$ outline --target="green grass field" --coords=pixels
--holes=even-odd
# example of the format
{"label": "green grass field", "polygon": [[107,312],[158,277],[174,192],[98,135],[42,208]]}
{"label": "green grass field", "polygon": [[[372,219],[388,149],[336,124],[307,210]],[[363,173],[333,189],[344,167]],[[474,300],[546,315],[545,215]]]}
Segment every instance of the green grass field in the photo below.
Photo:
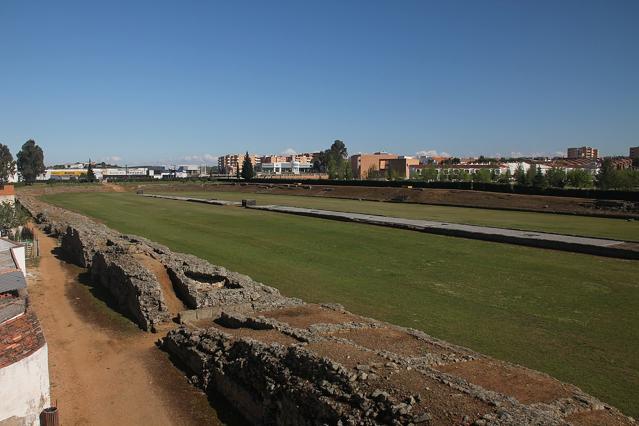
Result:
{"label": "green grass field", "polygon": [[196,192],[158,192],[160,194],[222,199],[235,201],[248,198],[256,199],[259,204],[276,204],[290,206],[324,209],[339,211],[365,213],[414,219],[421,219],[526,230],[617,239],[632,241],[639,241],[639,221],[629,221],[622,219],[603,218],[542,213],[498,210],[400,203],[365,201],[332,198],[243,193],[239,192],[214,192],[210,191]]}
{"label": "green grass field", "polygon": [[562,380],[574,383],[632,416],[639,415],[639,262],[433,235],[402,230],[243,209],[146,198],[127,193],[68,193],[43,197],[47,201],[89,215],[122,232],[138,234],[167,245],[175,250],[194,254],[278,288],[285,294],[314,302],[340,302],[353,312],[422,330],[435,336],[493,356],[546,372]]}

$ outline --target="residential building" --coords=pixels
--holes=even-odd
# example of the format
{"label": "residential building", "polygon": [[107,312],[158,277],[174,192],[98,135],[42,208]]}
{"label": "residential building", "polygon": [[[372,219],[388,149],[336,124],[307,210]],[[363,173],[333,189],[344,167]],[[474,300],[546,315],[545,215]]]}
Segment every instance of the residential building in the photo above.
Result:
{"label": "residential building", "polygon": [[387,166],[396,177],[406,179],[410,177],[410,166],[417,166],[420,164],[420,160],[412,157],[401,156],[401,157],[393,159],[387,160]]}
{"label": "residential building", "polygon": [[632,159],[639,159],[639,146],[635,147],[630,147],[629,150],[629,157]]}
{"label": "residential building", "polygon": [[351,166],[353,177],[356,179],[365,179],[369,178],[369,175],[385,175],[386,171],[389,166],[389,161],[391,160],[400,158],[400,156],[396,154],[392,154],[384,152],[376,152],[372,154],[357,154],[350,157]]}
{"label": "residential building", "polygon": [[[222,156],[218,157],[218,167],[219,173],[230,175],[235,175],[238,171],[241,172],[245,154],[227,154]],[[254,154],[249,154],[249,157],[254,168],[258,167],[261,163],[261,156]]]}
{"label": "residential building", "polygon": [[39,414],[50,405],[50,387],[48,365],[48,347],[38,320],[27,303],[25,247],[5,239],[0,239],[0,424],[39,425]]}
{"label": "residential building", "polygon": [[572,159],[582,158],[593,159],[598,159],[598,149],[586,146],[575,148],[568,148],[567,153],[567,158]]}
{"label": "residential building", "polygon": [[293,161],[289,162],[263,163],[261,165],[261,172],[266,175],[273,174],[277,175],[284,174],[291,174],[298,175],[301,173],[306,173],[310,172],[312,168],[312,164],[309,162],[302,163],[298,161]]}

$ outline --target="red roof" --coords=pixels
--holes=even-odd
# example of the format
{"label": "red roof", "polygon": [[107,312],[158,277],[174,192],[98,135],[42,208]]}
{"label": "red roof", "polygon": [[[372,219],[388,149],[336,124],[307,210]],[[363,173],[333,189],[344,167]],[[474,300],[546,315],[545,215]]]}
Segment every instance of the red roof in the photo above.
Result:
{"label": "red roof", "polygon": [[36,316],[32,312],[28,312],[18,317],[0,324],[0,368],[4,368],[29,356],[45,345],[45,339],[40,324]]}
{"label": "red roof", "polygon": [[14,185],[8,184],[6,185],[0,185],[0,196],[15,195]]}

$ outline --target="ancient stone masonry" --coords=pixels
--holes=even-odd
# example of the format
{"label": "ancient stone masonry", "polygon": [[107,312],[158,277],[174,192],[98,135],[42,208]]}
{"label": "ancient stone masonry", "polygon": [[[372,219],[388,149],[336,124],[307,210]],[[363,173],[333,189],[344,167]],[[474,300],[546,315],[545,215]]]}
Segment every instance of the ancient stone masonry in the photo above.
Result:
{"label": "ancient stone masonry", "polygon": [[566,425],[596,420],[594,424],[633,424],[632,420],[575,387],[558,381],[544,374],[502,362],[433,338],[424,333],[356,316],[336,306],[302,304],[262,312],[228,313],[223,311],[215,318],[190,322],[169,332],[164,341],[164,348],[178,359],[193,381],[208,392],[223,394],[254,424],[288,424],[292,425],[359,424]]}
{"label": "ancient stone masonry", "polygon": [[[179,312],[171,312],[166,302],[167,292],[174,293],[188,307],[193,309],[211,307],[239,305],[255,308],[271,308],[302,303],[298,300],[282,297],[278,290],[254,281],[248,277],[211,264],[192,255],[175,253],[166,247],[141,237],[121,234],[83,216],[47,204],[33,197],[23,195],[19,200],[45,231],[59,238],[61,254],[66,260],[89,270],[93,282],[105,288],[112,296],[118,310],[132,319],[144,330],[154,331],[160,323],[168,322]],[[160,263],[170,278],[169,288],[163,288],[157,276],[142,263],[144,256]]]}
{"label": "ancient stone masonry", "polygon": [[[82,216],[50,206],[32,197],[22,196],[20,201],[44,228],[60,238],[62,254],[74,263],[88,268],[95,283],[101,285],[113,295],[119,309],[145,329],[152,330],[178,313],[181,325],[168,332],[161,345],[187,373],[193,383],[208,393],[223,396],[252,424],[313,425],[335,424],[368,425],[385,424],[428,425],[450,424],[465,425],[632,425],[635,421],[576,387],[559,381],[543,373],[500,361],[432,337],[420,331],[400,327],[353,314],[336,304],[315,305],[282,296],[278,290],[190,255],[174,253],[166,247],[140,237],[120,234]],[[190,310],[174,313],[167,302],[172,291]],[[161,266],[161,273],[150,267],[150,263]]]}

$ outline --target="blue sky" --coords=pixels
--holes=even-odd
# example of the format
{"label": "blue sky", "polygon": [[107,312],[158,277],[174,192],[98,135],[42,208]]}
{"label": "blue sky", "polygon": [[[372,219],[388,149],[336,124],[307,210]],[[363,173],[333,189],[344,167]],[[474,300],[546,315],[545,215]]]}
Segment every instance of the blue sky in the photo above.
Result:
{"label": "blue sky", "polygon": [[47,163],[78,160],[118,158],[119,163],[199,162],[227,152],[279,153],[291,148],[299,152],[327,148],[334,139],[345,140],[350,153],[385,150],[409,155],[430,150],[458,155],[529,153],[555,153],[569,146],[593,145],[606,154],[627,154],[628,147],[639,145],[639,1],[407,1],[170,1],[6,1],[0,1],[0,143],[8,144],[15,154],[22,143],[32,137],[44,148]]}

